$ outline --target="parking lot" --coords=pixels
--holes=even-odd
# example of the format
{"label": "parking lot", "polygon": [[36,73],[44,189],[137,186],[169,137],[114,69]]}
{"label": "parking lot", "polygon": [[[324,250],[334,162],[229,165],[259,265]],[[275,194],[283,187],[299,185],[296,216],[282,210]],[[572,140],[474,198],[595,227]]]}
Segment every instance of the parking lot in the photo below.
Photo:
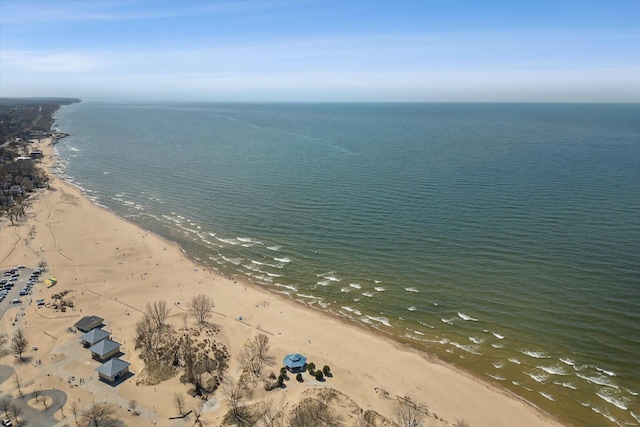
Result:
{"label": "parking lot", "polygon": [[20,305],[33,291],[34,287],[42,283],[42,278],[40,273],[41,269],[15,267],[2,270],[2,276],[0,276],[0,318],[2,318],[8,309],[13,306]]}

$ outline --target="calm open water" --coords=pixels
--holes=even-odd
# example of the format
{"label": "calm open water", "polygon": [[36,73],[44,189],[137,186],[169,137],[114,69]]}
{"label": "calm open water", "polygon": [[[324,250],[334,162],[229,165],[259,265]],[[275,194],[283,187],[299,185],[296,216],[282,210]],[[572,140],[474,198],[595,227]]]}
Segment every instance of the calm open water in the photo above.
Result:
{"label": "calm open water", "polygon": [[640,116],[640,105],[534,104],[298,104],[115,103],[87,102],[64,107],[57,113],[57,127],[74,135],[57,144],[60,164],[56,171],[85,190],[89,197],[135,223],[179,243],[197,260],[228,275],[242,276],[271,289],[411,343],[513,391],[565,421],[578,426],[640,425]]}

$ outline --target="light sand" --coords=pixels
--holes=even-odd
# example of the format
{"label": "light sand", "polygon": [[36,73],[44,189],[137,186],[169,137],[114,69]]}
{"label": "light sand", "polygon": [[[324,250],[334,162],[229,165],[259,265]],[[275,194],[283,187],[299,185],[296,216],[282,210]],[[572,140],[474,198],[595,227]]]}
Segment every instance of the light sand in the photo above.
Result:
{"label": "light sand", "polygon": [[[556,426],[561,425],[522,400],[424,354],[345,322],[254,286],[224,278],[190,261],[177,246],[117,217],[87,200],[79,190],[56,177],[51,181],[51,190],[45,191],[37,198],[26,222],[14,227],[5,221],[0,227],[0,268],[5,269],[21,263],[34,268],[43,258],[48,264],[47,274],[57,276],[58,284],[50,289],[39,283],[30,297],[34,302],[12,310],[5,315],[0,326],[7,333],[12,333],[17,314],[19,325],[25,324],[30,343],[39,346],[37,351],[29,350],[32,363],[18,364],[13,356],[5,356],[0,363],[14,366],[25,390],[56,387],[68,393],[70,401],[80,401],[81,409],[94,400],[115,403],[122,407],[117,413],[130,425],[183,425],[181,421],[169,421],[168,417],[177,415],[173,400],[174,392],[185,392],[189,389],[175,378],[156,387],[136,385],[136,375],[114,389],[97,381],[96,362],[91,360],[75,334],[65,331],[82,316],[92,314],[105,318],[106,327],[122,345],[125,360],[131,363],[131,372],[139,374],[144,366],[134,348],[135,323],[140,319],[147,301],[166,300],[171,309],[170,321],[178,327],[193,321],[183,308],[193,295],[204,293],[214,298],[217,313],[209,320],[221,327],[232,357],[229,375],[240,372],[235,358],[246,341],[262,330],[270,335],[272,353],[279,364],[286,353],[301,352],[318,366],[329,365],[334,376],[320,386],[308,378],[301,385],[292,378],[286,389],[269,392],[268,397],[280,405],[293,402],[307,389],[321,386],[332,387],[347,395],[363,409],[372,409],[392,419],[391,400],[384,399],[376,387],[388,392],[391,397],[410,395],[450,424],[464,418],[472,427],[491,426]],[[76,310],[63,313],[35,306],[35,299],[50,299],[51,293],[71,288]],[[221,393],[216,392],[210,404],[204,406],[209,425],[218,425],[227,408]],[[126,411],[129,399],[136,399],[141,416],[135,417]],[[0,385],[2,391],[18,392],[11,378]],[[194,410],[200,401],[188,396],[186,405]],[[42,147],[50,164],[52,149],[44,141]],[[68,422],[74,421],[68,403],[64,412]],[[431,417],[427,425],[448,425]]]}

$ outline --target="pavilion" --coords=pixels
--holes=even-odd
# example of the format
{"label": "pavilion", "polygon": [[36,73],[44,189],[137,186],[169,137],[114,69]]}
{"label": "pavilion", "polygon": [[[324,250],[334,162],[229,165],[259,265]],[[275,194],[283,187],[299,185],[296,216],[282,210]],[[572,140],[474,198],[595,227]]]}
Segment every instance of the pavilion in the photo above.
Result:
{"label": "pavilion", "polygon": [[289,354],[284,357],[283,362],[284,366],[291,372],[304,372],[306,367],[306,362],[307,358],[299,353],[294,354]]}

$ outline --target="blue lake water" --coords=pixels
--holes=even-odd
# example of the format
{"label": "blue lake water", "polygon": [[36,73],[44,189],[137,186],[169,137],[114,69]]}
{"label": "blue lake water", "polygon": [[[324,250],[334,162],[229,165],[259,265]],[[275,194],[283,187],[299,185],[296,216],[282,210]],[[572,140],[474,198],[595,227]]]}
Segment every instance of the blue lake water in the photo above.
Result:
{"label": "blue lake water", "polygon": [[581,426],[640,425],[640,105],[592,104],[226,104],[204,103],[112,103],[87,101],[60,109],[55,126],[73,135],[56,145],[61,160],[56,172],[78,185],[98,204],[179,244],[200,262],[227,275],[243,276],[263,286],[424,349],[520,395],[568,423]]}

